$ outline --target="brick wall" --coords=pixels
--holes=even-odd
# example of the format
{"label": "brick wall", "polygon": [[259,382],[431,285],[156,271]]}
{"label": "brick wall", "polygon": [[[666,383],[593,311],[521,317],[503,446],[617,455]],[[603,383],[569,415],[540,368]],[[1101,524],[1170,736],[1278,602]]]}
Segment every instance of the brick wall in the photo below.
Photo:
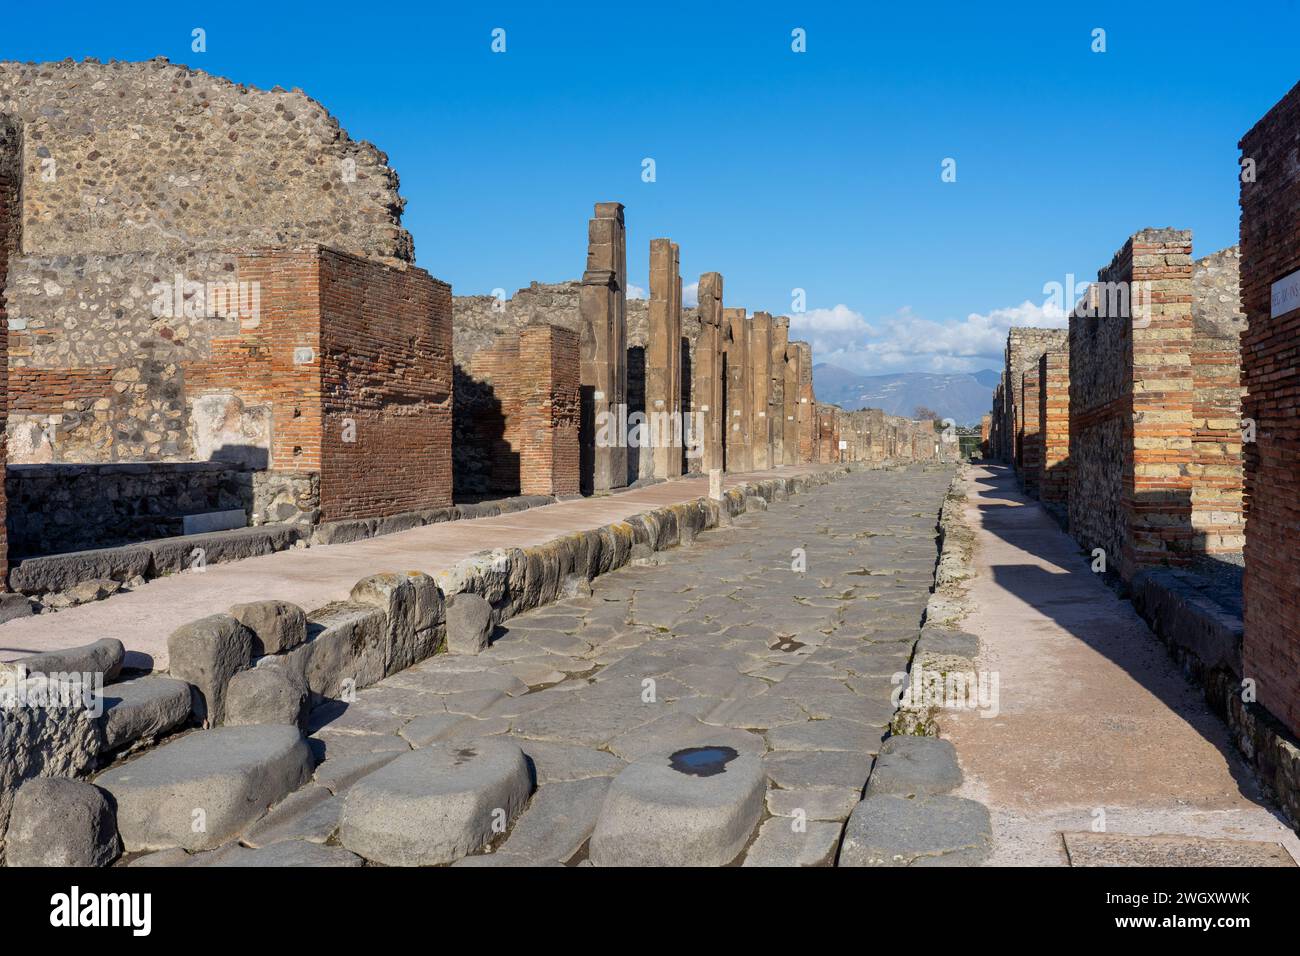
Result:
{"label": "brick wall", "polygon": [[1241,431],[1242,401],[1240,337],[1245,328],[1245,317],[1240,308],[1239,283],[1239,249],[1235,246],[1195,261],[1193,271],[1194,300],[1193,307],[1192,369],[1193,379],[1191,490],[1193,541],[1196,552],[1209,553],[1239,553],[1244,546],[1243,469]]}
{"label": "brick wall", "polygon": [[1021,467],[1023,486],[1028,494],[1037,496],[1042,479],[1043,457],[1043,439],[1040,423],[1040,367],[1036,365],[1020,374],[1020,406],[1022,417],[1021,440]]}
{"label": "brick wall", "polygon": [[[7,356],[0,364],[0,475],[7,464],[7,443],[5,439],[9,412],[8,391],[8,322],[5,293],[9,259],[18,253],[21,246],[20,236],[21,218],[19,210],[21,173],[19,145],[16,124],[0,114],[0,355]],[[8,536],[7,527],[8,505],[4,482],[0,480],[0,590],[4,590],[8,572]]]}
{"label": "brick wall", "polygon": [[[401,269],[321,247],[295,251],[274,250],[239,257],[240,277],[261,284],[262,318],[257,327],[214,353],[216,368],[205,369],[203,385],[238,388],[246,403],[269,397],[274,411],[269,467],[282,472],[320,472],[320,520],[380,516],[445,505],[451,502],[451,288],[417,268]],[[243,383],[224,381],[242,367]]]}
{"label": "brick wall", "polygon": [[1193,286],[1190,231],[1150,228],[1132,236],[1098,275],[1098,282],[1070,320],[1070,528],[1085,549],[1104,548],[1111,565],[1126,579],[1143,566],[1186,564],[1192,552],[1191,489],[1193,375],[1191,359]]}
{"label": "brick wall", "polygon": [[1039,372],[1039,428],[1042,439],[1042,456],[1041,481],[1037,491],[1043,503],[1063,505],[1068,499],[1070,458],[1069,434],[1070,402],[1069,352],[1064,350],[1046,352],[1040,359]]}
{"label": "brick wall", "polygon": [[[471,411],[474,431],[472,441],[487,458],[488,476],[484,492],[511,495],[520,493],[522,474],[520,397],[523,378],[520,357],[520,334],[502,335],[495,343],[476,352],[470,361],[470,377],[486,389],[487,400],[476,404]],[[456,394],[456,400],[460,402],[461,394]]]}
{"label": "brick wall", "polygon": [[1300,167],[1295,163],[1300,142],[1300,86],[1296,86],[1240,140],[1242,155],[1255,163],[1256,181],[1241,183],[1240,304],[1248,322],[1242,341],[1245,418],[1254,421],[1256,441],[1245,444],[1245,548],[1243,673],[1257,681],[1258,701],[1300,736],[1300,589],[1297,585],[1297,569],[1300,565],[1300,310],[1293,299],[1272,307],[1271,286],[1300,269],[1300,232],[1293,211],[1300,206]]}

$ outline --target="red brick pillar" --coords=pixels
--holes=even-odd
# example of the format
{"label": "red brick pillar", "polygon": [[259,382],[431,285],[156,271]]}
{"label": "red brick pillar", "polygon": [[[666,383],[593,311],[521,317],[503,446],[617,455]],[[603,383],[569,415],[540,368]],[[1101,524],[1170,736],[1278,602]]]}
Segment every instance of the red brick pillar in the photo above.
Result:
{"label": "red brick pillar", "polygon": [[559,495],[577,495],[580,489],[580,353],[578,333],[555,326],[539,324],[526,326],[519,334],[518,349],[519,368],[518,387],[520,490],[522,494]]}
{"label": "red brick pillar", "polygon": [[1247,434],[1253,426],[1255,440],[1245,442],[1245,546],[1243,674],[1257,682],[1258,702],[1300,736],[1300,554],[1300,274],[1300,231],[1293,211],[1300,205],[1300,173],[1295,166],[1295,143],[1300,134],[1300,87],[1296,86],[1240,140],[1243,161],[1254,167],[1254,181],[1241,182],[1240,302],[1248,324],[1242,339],[1242,379],[1247,392],[1243,405]]}

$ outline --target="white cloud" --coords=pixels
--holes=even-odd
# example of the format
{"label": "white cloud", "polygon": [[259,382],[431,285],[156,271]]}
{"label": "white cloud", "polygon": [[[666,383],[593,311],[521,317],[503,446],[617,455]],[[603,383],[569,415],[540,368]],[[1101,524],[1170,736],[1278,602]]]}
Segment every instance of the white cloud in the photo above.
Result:
{"label": "white cloud", "polygon": [[629,284],[626,294],[627,299],[640,300],[648,299],[648,295],[645,289],[635,284]]}
{"label": "white cloud", "polygon": [[685,285],[682,290],[683,304],[683,308],[693,308],[698,307],[698,281]]}
{"label": "white cloud", "polygon": [[901,371],[968,372],[1001,367],[1008,330],[1013,327],[1067,328],[1068,320],[1061,308],[1050,301],[1040,306],[1027,300],[1018,305],[969,315],[963,320],[934,321],[915,315],[909,307],[873,322],[844,305],[797,314],[791,318],[791,336],[811,342],[815,360],[870,374]]}

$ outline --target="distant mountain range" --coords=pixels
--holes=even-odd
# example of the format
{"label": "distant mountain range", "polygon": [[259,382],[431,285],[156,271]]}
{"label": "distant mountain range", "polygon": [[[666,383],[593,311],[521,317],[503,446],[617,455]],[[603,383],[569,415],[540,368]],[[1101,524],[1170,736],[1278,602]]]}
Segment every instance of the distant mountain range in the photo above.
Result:
{"label": "distant mountain range", "polygon": [[951,418],[959,425],[976,425],[990,409],[993,391],[1000,377],[998,372],[987,369],[972,373],[950,374],[920,373],[903,373],[866,376],[824,363],[813,366],[814,389],[818,401],[836,404],[848,410],[879,408],[891,415],[911,418],[918,407],[930,408],[942,418]]}

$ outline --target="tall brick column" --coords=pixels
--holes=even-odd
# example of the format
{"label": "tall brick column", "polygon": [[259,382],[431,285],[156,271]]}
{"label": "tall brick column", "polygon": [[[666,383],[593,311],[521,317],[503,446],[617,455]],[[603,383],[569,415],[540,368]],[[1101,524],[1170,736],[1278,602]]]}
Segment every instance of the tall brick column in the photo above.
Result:
{"label": "tall brick column", "polygon": [[1040,500],[1047,504],[1065,504],[1068,499],[1069,485],[1069,423],[1070,409],[1069,380],[1069,350],[1047,352],[1040,358],[1039,373],[1039,427],[1042,437],[1042,477],[1039,489]]}
{"label": "tall brick column", "polygon": [[520,494],[574,495],[580,492],[580,457],[579,440],[580,418],[580,349],[578,333],[548,324],[537,323],[526,326],[520,331],[518,345],[519,364],[518,387]]}
{"label": "tall brick column", "polygon": [[680,444],[682,375],[681,358],[681,307],[680,251],[677,244],[663,238],[650,240],[650,288],[648,340],[646,354],[646,413],[649,420],[649,431],[655,442],[652,452],[653,476],[665,479],[681,476],[682,456]]}
{"label": "tall brick column", "polygon": [[705,474],[724,467],[722,432],[725,409],[723,405],[723,379],[722,368],[723,278],[718,272],[701,274],[698,286],[698,309],[700,320],[700,332],[696,347],[692,372],[694,384],[692,392],[693,406],[693,427],[701,429],[702,434],[695,440],[700,441],[702,450],[702,468]]}
{"label": "tall brick column", "polygon": [[726,347],[726,379],[727,383],[725,436],[726,468],[730,471],[750,471],[753,467],[751,440],[752,416],[752,390],[749,385],[750,341],[750,326],[744,308],[724,308],[723,313],[727,328]]}
{"label": "tall brick column", "polygon": [[772,467],[771,416],[771,395],[772,317],[766,312],[755,312],[751,321],[750,360],[750,384],[752,391],[752,424],[750,436],[752,461],[754,470],[763,470]]}
{"label": "tall brick column", "polygon": [[582,443],[584,491],[605,492],[627,485],[626,404],[627,375],[626,352],[626,257],[623,206],[619,202],[595,203],[595,216],[589,222],[587,262],[581,285],[579,304],[581,331],[581,377],[583,401]]}
{"label": "tall brick column", "polygon": [[778,467],[784,463],[784,442],[785,400],[784,396],[786,351],[788,343],[789,318],[782,316],[772,318],[771,331],[771,356],[770,365],[771,385],[769,391],[770,401],[768,411],[770,440],[771,444],[770,459],[770,467]]}
{"label": "tall brick column", "polygon": [[1294,211],[1300,207],[1300,172],[1295,164],[1296,142],[1300,135],[1300,84],[1269,111],[1239,142],[1243,157],[1254,161],[1257,181],[1241,183],[1240,303],[1248,325],[1242,336],[1244,416],[1255,428],[1255,441],[1245,443],[1245,495],[1246,499],[1243,672],[1257,683],[1258,702],[1300,736],[1300,540],[1300,276],[1300,227]]}

